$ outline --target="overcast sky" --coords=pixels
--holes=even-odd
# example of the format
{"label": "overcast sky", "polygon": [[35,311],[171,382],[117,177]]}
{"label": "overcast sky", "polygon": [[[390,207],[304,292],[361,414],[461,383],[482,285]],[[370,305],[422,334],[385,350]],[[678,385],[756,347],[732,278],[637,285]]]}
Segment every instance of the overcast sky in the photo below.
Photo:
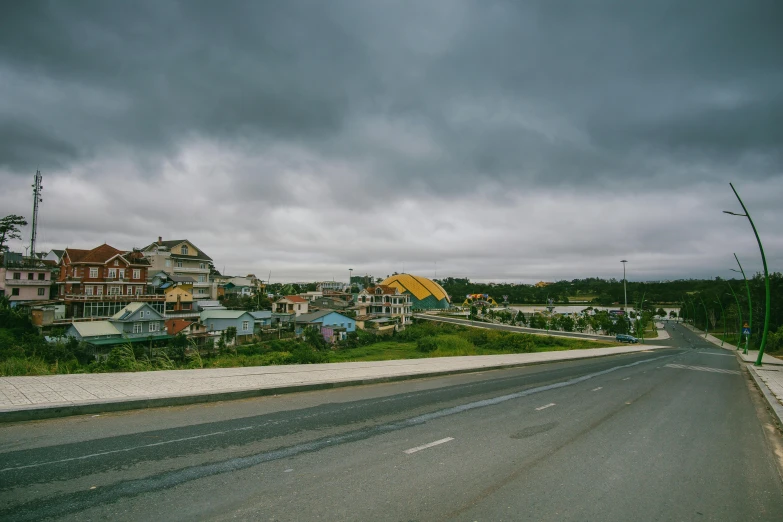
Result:
{"label": "overcast sky", "polygon": [[252,273],[271,281],[346,280],[349,268],[378,277],[397,272],[511,282],[622,276],[621,259],[627,259],[629,281],[730,276],[736,251],[748,272],[761,271],[760,255],[747,219],[722,215],[721,210],[742,211],[728,184],[733,181],[757,224],[772,272],[783,267],[783,1],[764,1],[556,1],[431,0],[399,1],[28,1],[7,3],[0,18],[0,214],[32,215],[31,183],[37,167],[45,176],[38,235],[40,248],[91,248],[105,242],[120,249],[145,246],[155,240],[187,238],[213,258],[218,269],[234,275]]}

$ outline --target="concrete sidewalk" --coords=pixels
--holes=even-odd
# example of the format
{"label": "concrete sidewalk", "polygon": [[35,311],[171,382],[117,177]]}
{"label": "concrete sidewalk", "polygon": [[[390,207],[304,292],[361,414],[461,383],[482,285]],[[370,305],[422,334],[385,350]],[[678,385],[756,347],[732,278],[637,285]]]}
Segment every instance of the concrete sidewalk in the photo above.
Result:
{"label": "concrete sidewalk", "polygon": [[[754,366],[759,354],[757,350],[748,350],[748,354],[743,354],[741,350],[737,350],[735,345],[725,342],[723,348],[734,352],[749,371],[751,376],[757,384],[780,422],[783,426],[783,360],[773,357],[766,353],[762,356],[762,367]],[[719,347],[722,340],[708,334],[705,339]],[[700,331],[688,325],[684,325],[696,334]]]}
{"label": "concrete sidewalk", "polygon": [[365,362],[164,371],[57,375],[30,377],[0,377],[0,422],[7,422],[102,412],[188,404],[373,383],[552,362],[582,359],[637,352],[668,347],[651,345],[637,345],[603,348],[501,355],[452,357]]}

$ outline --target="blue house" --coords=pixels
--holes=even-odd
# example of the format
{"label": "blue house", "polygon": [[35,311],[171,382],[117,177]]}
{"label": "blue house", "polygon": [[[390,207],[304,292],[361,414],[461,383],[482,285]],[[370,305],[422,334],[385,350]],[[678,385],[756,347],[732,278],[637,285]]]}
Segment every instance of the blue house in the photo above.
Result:
{"label": "blue house", "polygon": [[296,334],[301,335],[306,327],[315,328],[319,330],[327,341],[331,342],[344,339],[347,334],[356,330],[356,320],[332,310],[324,310],[322,311],[299,315],[295,320],[296,324]]}
{"label": "blue house", "polygon": [[66,335],[91,344],[95,346],[109,346],[131,342],[158,341],[170,339],[166,329],[164,317],[149,304],[144,302],[132,302],[106,321],[79,322],[71,324],[67,331]]}
{"label": "blue house", "polygon": [[248,312],[254,317],[255,323],[255,327],[257,331],[263,328],[270,328],[272,323],[272,313],[269,309],[265,311],[256,311]]}
{"label": "blue house", "polygon": [[255,319],[251,313],[241,310],[206,310],[200,313],[200,322],[206,326],[208,332],[219,332],[224,331],[230,327],[236,328],[236,334],[238,338],[254,335],[254,327]]}

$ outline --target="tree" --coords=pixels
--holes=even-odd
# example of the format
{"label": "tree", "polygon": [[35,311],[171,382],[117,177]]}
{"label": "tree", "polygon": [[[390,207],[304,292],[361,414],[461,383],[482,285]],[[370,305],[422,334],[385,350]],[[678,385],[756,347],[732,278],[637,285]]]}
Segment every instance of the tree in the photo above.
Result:
{"label": "tree", "polygon": [[28,225],[27,221],[21,216],[12,214],[0,219],[0,251],[2,251],[4,246],[9,240],[16,239],[21,239],[20,231],[18,227]]}

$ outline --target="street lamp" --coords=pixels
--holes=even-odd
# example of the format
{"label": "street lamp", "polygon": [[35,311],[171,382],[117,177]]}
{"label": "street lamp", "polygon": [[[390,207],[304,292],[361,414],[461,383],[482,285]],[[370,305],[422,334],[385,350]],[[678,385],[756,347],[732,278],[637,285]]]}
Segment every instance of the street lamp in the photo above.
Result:
{"label": "street lamp", "polygon": [[742,319],[742,315],[739,301],[729,282],[727,283],[735,300],[737,308],[739,319],[738,339],[737,350],[740,350],[740,346],[742,337],[742,326],[743,324]]}
{"label": "street lamp", "polygon": [[627,260],[621,260],[621,263],[623,263],[623,267],[624,275],[623,279],[624,287],[624,292],[625,312],[627,315],[628,311],[627,297],[626,278],[626,266]]}
{"label": "street lamp", "polygon": [[724,343],[724,338],[725,338],[727,334],[726,329],[726,318],[724,309],[720,300],[720,297],[716,296],[716,301],[719,305],[721,309],[721,311],[723,322],[724,329],[723,330],[723,336],[721,339],[721,347],[723,347]]}
{"label": "street lamp", "polygon": [[699,295],[699,299],[701,303],[705,310],[705,339],[707,338],[708,332],[708,324],[709,320],[707,307],[701,297]]}
{"label": "street lamp", "polygon": [[722,211],[733,216],[747,217],[753,230],[757,240],[761,254],[765,278],[765,297],[766,299],[765,320],[761,343],[757,360],[755,365],[761,367],[764,350],[766,343],[771,312],[771,299],[767,264],[761,241],[755,226],[749,213],[733,185],[730,183],[731,187],[742,207],[744,214],[739,214],[728,211]]}
{"label": "street lamp", "polygon": [[348,293],[351,293],[352,285],[352,273],[353,269],[351,268],[349,268],[349,274],[348,289]]}
{"label": "street lamp", "polygon": [[[752,308],[751,293],[749,288],[749,284],[736,254],[734,253],[735,258],[740,268],[740,270],[731,269],[732,271],[741,273],[743,277],[745,283],[749,304],[749,319],[748,323],[750,332],[752,332]],[[742,354],[748,354],[748,349],[750,334],[746,338],[745,348]]]}

